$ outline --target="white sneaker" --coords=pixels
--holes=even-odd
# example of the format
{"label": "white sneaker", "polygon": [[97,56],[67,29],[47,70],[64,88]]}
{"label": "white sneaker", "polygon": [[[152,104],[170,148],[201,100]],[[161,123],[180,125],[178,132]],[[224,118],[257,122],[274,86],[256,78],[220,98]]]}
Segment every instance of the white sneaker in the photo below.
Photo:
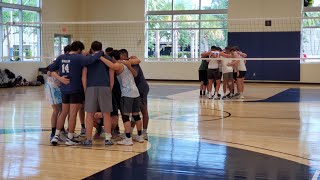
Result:
{"label": "white sneaker", "polygon": [[68,137],[65,143],[65,144],[69,146],[78,145],[80,144],[80,142],[74,138],[70,139]]}
{"label": "white sneaker", "polygon": [[148,142],[148,133],[143,133],[142,135],[145,141],[146,139]]}
{"label": "white sneaker", "polygon": [[210,91],[207,95],[208,99],[212,99],[212,93]]}
{"label": "white sneaker", "polygon": [[122,145],[129,146],[133,145],[132,136],[131,138],[127,138],[127,137],[123,139],[122,140],[117,142],[118,145]]}
{"label": "white sneaker", "polygon": [[215,96],[214,94],[214,99],[218,100],[219,99],[220,99],[217,94]]}
{"label": "white sneaker", "polygon": [[55,146],[56,145],[57,145],[59,140],[59,136],[57,135],[56,135],[52,138],[51,143],[51,144]]}
{"label": "white sneaker", "polygon": [[244,97],[245,96],[241,95],[240,94],[239,99],[244,99]]}
{"label": "white sneaker", "polygon": [[133,135],[133,140],[137,142],[142,143],[144,142],[144,137],[142,135],[138,136],[140,135],[135,135],[134,137]]}

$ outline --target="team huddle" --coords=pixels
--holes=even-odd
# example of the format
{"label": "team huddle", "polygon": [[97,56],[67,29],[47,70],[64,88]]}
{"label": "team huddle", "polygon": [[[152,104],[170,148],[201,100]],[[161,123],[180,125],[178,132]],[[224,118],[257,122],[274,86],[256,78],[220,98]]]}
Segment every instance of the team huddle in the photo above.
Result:
{"label": "team huddle", "polygon": [[[199,68],[199,81],[201,82],[200,89],[200,96],[205,96],[207,90],[207,97],[210,99],[214,98],[216,100],[221,98],[221,95],[219,93],[221,83],[221,79],[223,76],[223,100],[228,99],[244,99],[244,78],[247,71],[244,58],[248,56],[245,53],[241,52],[238,47],[226,47],[224,51],[220,47],[212,46],[210,51],[202,53],[201,56],[203,58],[216,58],[209,60],[203,60]],[[234,82],[236,83],[237,93],[235,93],[235,89]],[[212,89],[213,83],[215,89],[213,94]],[[228,87],[229,92],[227,95],[227,88]],[[232,60],[233,57],[237,60]]]}
{"label": "team huddle", "polygon": [[[147,97],[149,90],[148,84],[139,65],[140,61],[136,56],[129,57],[128,51],[124,49],[118,50],[113,50],[113,48],[107,48],[104,53],[102,50],[102,43],[97,41],[92,42],[90,52],[86,53],[82,52],[85,48],[82,42],[76,41],[64,49],[65,53],[59,56],[53,63],[48,66],[48,76],[46,86],[46,96],[53,109],[51,120],[52,130],[50,138],[51,145],[56,145],[60,142],[64,141],[66,145],[77,145],[92,146],[92,131],[95,126],[96,132],[93,138],[100,138],[100,134],[105,136],[105,145],[112,145],[115,143],[122,145],[132,145],[134,140],[141,143],[148,139],[147,133],[148,121]],[[119,128],[118,124],[119,114],[119,109],[123,122],[125,133],[120,140],[114,137],[119,137]],[[76,120],[78,111],[81,124],[81,135],[75,134]],[[65,119],[68,119],[68,129],[64,130]],[[137,130],[137,135],[131,134],[135,126]],[[85,140],[80,141],[80,135],[85,136]],[[140,113],[143,115],[141,120]]]}

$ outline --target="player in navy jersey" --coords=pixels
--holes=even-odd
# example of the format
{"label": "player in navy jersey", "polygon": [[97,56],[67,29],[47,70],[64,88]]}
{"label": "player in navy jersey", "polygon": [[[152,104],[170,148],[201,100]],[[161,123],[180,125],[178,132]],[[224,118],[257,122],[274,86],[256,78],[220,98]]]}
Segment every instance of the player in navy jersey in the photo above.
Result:
{"label": "player in navy jersey", "polygon": [[[112,93],[111,89],[113,85],[114,75],[114,71],[109,69],[102,61],[98,61],[85,67],[82,76],[82,80],[85,92],[85,111],[87,112],[86,121],[87,130],[86,133],[86,140],[82,144],[86,146],[92,146],[92,132],[94,121],[94,116],[98,110],[102,113],[103,117],[103,122],[105,130],[105,145],[112,145],[111,136],[111,118],[109,113],[113,111],[112,102]],[[95,41],[91,44],[91,48],[93,52],[93,55],[102,51],[102,42]],[[105,55],[104,57],[111,60],[111,56]]]}
{"label": "player in navy jersey", "polygon": [[69,131],[67,140],[66,141],[66,145],[76,145],[80,143],[74,136],[74,131],[76,124],[76,117],[84,98],[83,88],[81,80],[82,68],[87,65],[91,64],[98,61],[103,54],[103,52],[96,53],[94,56],[85,56],[81,54],[84,48],[83,42],[76,41],[71,44],[71,52],[68,54],[60,55],[53,64],[48,67],[51,72],[59,70],[59,76],[56,76],[59,81],[63,83],[61,84],[62,102],[62,111],[57,123],[57,129],[54,137],[51,142],[53,145],[57,145],[59,139],[59,135],[62,128],[64,124],[65,119],[68,114],[70,115],[68,126]]}

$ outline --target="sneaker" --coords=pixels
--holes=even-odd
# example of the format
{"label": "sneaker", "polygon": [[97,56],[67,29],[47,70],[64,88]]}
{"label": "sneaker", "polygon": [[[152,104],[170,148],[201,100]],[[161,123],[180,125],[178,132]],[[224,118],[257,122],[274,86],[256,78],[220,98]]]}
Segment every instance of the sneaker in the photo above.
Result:
{"label": "sneaker", "polygon": [[50,143],[51,141],[55,135],[51,133],[50,136]]}
{"label": "sneaker", "polygon": [[124,145],[129,146],[133,145],[133,143],[132,138],[126,138],[122,139],[122,140],[117,142],[118,145]]}
{"label": "sneaker", "polygon": [[67,139],[67,135],[69,135],[64,132],[60,132],[59,137],[59,141],[61,142],[65,142]]}
{"label": "sneaker", "polygon": [[221,96],[221,94],[218,94],[219,99]]}
{"label": "sneaker", "polygon": [[89,147],[92,146],[92,140],[86,140],[82,142],[81,141],[81,145]]}
{"label": "sneaker", "polygon": [[143,133],[142,135],[145,141],[146,139],[148,142],[148,133]]}
{"label": "sneaker", "polygon": [[69,146],[78,145],[80,144],[78,140],[74,139],[76,138],[74,137],[71,139],[67,138],[66,142],[64,143]]}
{"label": "sneaker", "polygon": [[85,128],[81,128],[81,131],[80,136],[83,137],[86,135],[86,129]]}
{"label": "sneaker", "polygon": [[219,95],[214,95],[213,99],[214,98],[216,100],[217,100],[221,98],[217,96]]}
{"label": "sneaker", "polygon": [[222,100],[226,100],[229,99],[228,96],[224,96],[223,95]]}
{"label": "sneaker", "polygon": [[119,133],[119,137],[123,139],[124,139],[126,138],[126,134],[125,133],[121,133],[120,135]]}
{"label": "sneaker", "polygon": [[138,136],[140,135],[135,135],[134,137],[133,135],[133,140],[137,142],[142,143],[144,142],[144,137],[142,135]]}
{"label": "sneaker", "polygon": [[211,93],[209,92],[207,95],[208,99],[212,99],[212,97],[213,97]]}
{"label": "sneaker", "polygon": [[76,139],[80,137],[80,135],[75,132],[74,133],[73,138],[77,138]]}
{"label": "sneaker", "polygon": [[244,97],[245,96],[241,95],[240,94],[239,99],[244,99]]}
{"label": "sneaker", "polygon": [[51,143],[51,144],[55,146],[58,145],[59,137],[60,136],[56,135],[52,138]]}
{"label": "sneaker", "polygon": [[106,146],[113,145],[113,142],[110,140],[105,140],[105,144]]}

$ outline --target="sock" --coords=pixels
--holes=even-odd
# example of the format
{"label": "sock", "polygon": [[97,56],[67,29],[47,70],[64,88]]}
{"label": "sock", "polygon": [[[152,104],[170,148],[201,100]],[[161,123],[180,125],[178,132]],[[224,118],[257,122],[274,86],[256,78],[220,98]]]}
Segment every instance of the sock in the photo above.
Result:
{"label": "sock", "polygon": [[143,129],[142,133],[145,134],[147,133],[147,129]]}
{"label": "sock", "polygon": [[105,133],[105,140],[111,141],[110,140],[112,136],[110,133]]}
{"label": "sock", "polygon": [[85,124],[81,124],[81,127],[85,129]]}
{"label": "sock", "polygon": [[141,136],[142,132],[141,130],[138,130],[138,136]]}
{"label": "sock", "polygon": [[202,91],[200,89],[200,97],[202,95]]}
{"label": "sock", "polygon": [[56,127],[55,127],[53,128],[52,129],[52,133],[51,134],[55,135],[56,129]]}
{"label": "sock", "polygon": [[55,135],[59,136],[60,132],[60,130],[56,129],[55,134]]}
{"label": "sock", "polygon": [[131,138],[131,133],[125,133],[127,138]]}
{"label": "sock", "polygon": [[74,135],[74,133],[70,133],[69,131],[68,135],[68,139],[73,139]]}

